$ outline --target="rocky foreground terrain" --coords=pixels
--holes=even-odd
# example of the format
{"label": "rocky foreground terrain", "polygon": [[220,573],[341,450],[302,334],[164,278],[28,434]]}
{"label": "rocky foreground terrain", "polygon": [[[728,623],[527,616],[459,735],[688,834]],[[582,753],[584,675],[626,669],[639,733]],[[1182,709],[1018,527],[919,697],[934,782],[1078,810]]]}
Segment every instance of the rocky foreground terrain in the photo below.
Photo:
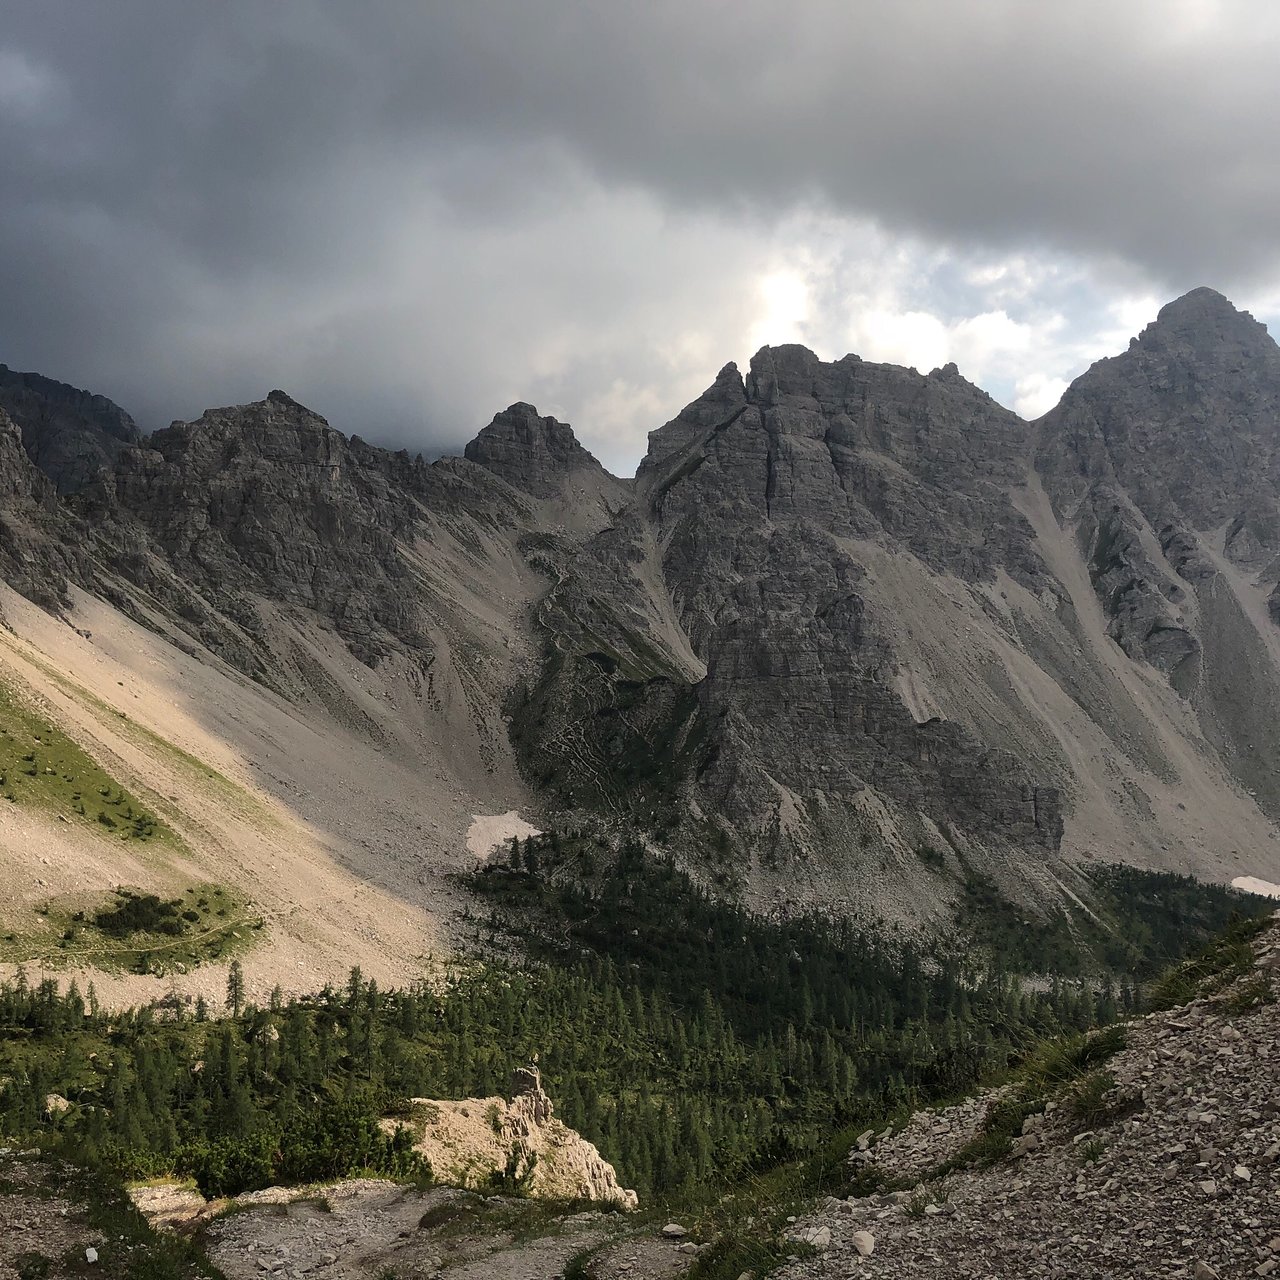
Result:
{"label": "rocky foreground terrain", "polygon": [[689,1270],[698,1251],[684,1239],[667,1239],[651,1228],[639,1232],[617,1216],[592,1211],[544,1213],[524,1202],[440,1189],[418,1192],[375,1182],[324,1188],[308,1200],[244,1210],[210,1225],[207,1232],[208,1256],[230,1280],[256,1280],[265,1274],[293,1277],[315,1276],[343,1280],[375,1280],[391,1269],[401,1276],[446,1277],[455,1280],[557,1280],[575,1258],[593,1257],[591,1274],[602,1280],[619,1280],[628,1275],[654,1280],[671,1280]]}
{"label": "rocky foreground terrain", "polygon": [[1134,1277],[1238,1280],[1280,1272],[1280,917],[1255,945],[1256,963],[1240,976],[1188,1004],[1126,1024],[1125,1048],[1098,1065],[1106,1088],[1094,1097],[1088,1078],[1051,1087],[1043,1109],[1027,1116],[1008,1153],[987,1169],[938,1173],[982,1132],[990,1114],[1011,1091],[986,1095],[938,1112],[918,1113],[906,1127],[879,1140],[868,1134],[853,1162],[900,1189],[842,1201],[832,1200],[792,1229],[796,1238],[816,1245],[815,1254],[780,1271],[785,1280],[831,1280],[852,1275],[900,1280],[929,1277],[1097,1278]]}
{"label": "rocky foreground terrain", "polygon": [[[973,1277],[988,1280],[1109,1280],[1122,1275],[1160,1280],[1243,1280],[1280,1271],[1280,918],[1279,912],[1254,939],[1220,949],[1211,964],[1184,969],[1191,1001],[1093,1034],[1091,1054],[1070,1041],[1033,1054],[1025,1074],[1010,1084],[861,1137],[848,1163],[859,1190],[847,1199],[827,1198],[806,1216],[773,1222],[784,1256],[779,1280]],[[573,1211],[548,1203],[446,1188],[420,1190],[383,1181],[356,1180],[327,1186],[262,1191],[212,1205],[179,1187],[143,1186],[132,1193],[152,1222],[197,1238],[226,1276],[373,1280],[388,1275],[504,1280],[555,1280],[567,1272],[594,1280],[669,1280],[688,1271],[716,1241],[712,1229],[617,1212]],[[83,1250],[100,1251],[106,1272],[141,1245],[105,1230],[87,1209],[85,1184],[67,1180],[35,1153],[3,1153],[0,1164],[0,1277],[11,1280],[34,1252],[52,1260],[51,1276],[84,1274]],[[1014,1106],[1020,1121],[992,1144],[993,1121]],[[763,1204],[741,1226],[758,1237],[775,1206]]]}
{"label": "rocky foreground terrain", "polygon": [[202,1262],[213,1265],[228,1280],[255,1280],[268,1275],[287,1280],[377,1280],[391,1272],[405,1278],[447,1276],[452,1280],[557,1280],[575,1258],[592,1257],[592,1275],[604,1280],[635,1276],[653,1280],[674,1280],[688,1270],[700,1252],[687,1238],[629,1225],[624,1216],[607,1212],[548,1210],[535,1202],[445,1188],[421,1190],[376,1180],[356,1180],[298,1191],[275,1189],[243,1196],[221,1216],[206,1221],[199,1196],[166,1188],[146,1188],[134,1193],[160,1231],[158,1246],[141,1221],[116,1208],[106,1216],[78,1176],[71,1177],[33,1152],[0,1151],[0,1280],[57,1280],[71,1276],[126,1277],[155,1255],[179,1256],[178,1243],[192,1235],[199,1245],[189,1264],[198,1275]]}

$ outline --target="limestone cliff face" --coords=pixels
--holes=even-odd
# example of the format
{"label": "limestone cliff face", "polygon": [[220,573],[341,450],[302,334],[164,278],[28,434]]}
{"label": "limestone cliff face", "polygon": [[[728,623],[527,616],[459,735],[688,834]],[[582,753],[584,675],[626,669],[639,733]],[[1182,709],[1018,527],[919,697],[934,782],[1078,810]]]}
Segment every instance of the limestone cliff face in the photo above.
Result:
{"label": "limestone cliff face", "polygon": [[563,1201],[586,1200],[633,1210],[638,1207],[637,1192],[621,1187],[614,1169],[587,1140],[554,1116],[554,1105],[542,1087],[536,1066],[514,1072],[510,1102],[500,1097],[466,1099],[459,1101],[411,1100],[410,1126],[415,1134],[415,1149],[428,1158],[436,1180],[452,1185],[486,1188],[505,1178],[508,1188],[520,1185],[533,1197]]}
{"label": "limestone cliff face", "polygon": [[1261,324],[1210,289],[1201,288],[1167,305],[1124,354],[1097,363],[1068,389],[1061,403],[1040,422],[1036,463],[1059,516],[1074,529],[1110,633],[1126,654],[1165,675],[1194,711],[1204,732],[1233,772],[1275,817],[1280,812],[1272,781],[1280,764],[1280,737],[1274,725],[1280,694],[1275,625],[1280,597],[1280,351]]}
{"label": "limestone cliff face", "polygon": [[[57,609],[69,582],[92,591],[203,660],[225,663],[353,732],[475,783],[520,768],[531,795],[546,808],[639,828],[727,887],[781,910],[816,903],[897,916],[940,913],[974,872],[1025,898],[1060,894],[1077,859],[1122,859],[1215,875],[1280,875],[1280,629],[1280,352],[1258,323],[1201,289],[1165,309],[1124,354],[1091,368],[1039,424],[1026,424],[948,367],[927,373],[848,357],[828,363],[796,345],[760,350],[746,374],[727,364],[705,393],[654,434],[635,481],[612,478],[561,423],[519,403],[497,415],[460,457],[429,464],[346,436],[280,391],[125,444],[77,493],[59,501],[10,426],[0,432],[0,572],[23,593]],[[334,675],[334,645],[365,666]]]}
{"label": "limestone cliff face", "polygon": [[552,497],[560,492],[566,478],[576,470],[604,474],[601,465],[577,440],[569,426],[552,417],[541,417],[534,406],[521,402],[500,413],[466,446],[465,457],[499,476],[518,489],[538,497]]}
{"label": "limestone cliff face", "polygon": [[[99,526],[112,526],[104,537],[120,570],[204,629],[200,639],[248,663],[234,648],[236,632],[251,648],[267,646],[264,625],[253,598],[258,593],[288,607],[314,611],[332,624],[361,655],[375,660],[398,638],[414,637],[413,591],[406,589],[409,570],[397,547],[412,523],[414,504],[409,486],[391,482],[395,456],[374,456],[282,393],[273,391],[263,402],[207,412],[197,423],[176,423],[121,459],[120,465],[85,500]],[[266,671],[271,655],[261,652],[255,660]],[[407,480],[413,480],[413,465],[400,459]]]}
{"label": "limestone cliff face", "polygon": [[24,451],[20,430],[11,417],[0,407],[0,576],[17,590],[43,607],[57,610],[64,602],[67,580],[86,573],[81,546],[83,532],[61,516],[52,482],[35,468]]}
{"label": "limestone cliff face", "polygon": [[484,562],[487,539],[502,541],[531,518],[530,506],[482,467],[452,458],[431,464],[348,438],[282,392],[274,391],[262,402],[209,411],[195,423],[176,423],[122,454],[112,472],[100,474],[75,504],[95,530],[102,559],[126,586],[117,597],[126,602],[133,587],[159,602],[185,631],[229,663],[283,690],[305,682],[272,627],[273,618],[315,619],[337,632],[353,653],[371,667],[393,656],[427,672],[440,648],[440,630],[458,610],[443,563],[459,553]]}
{"label": "limestone cliff face", "polygon": [[[802,347],[764,349],[753,360],[732,420],[690,433],[681,420],[655,434],[640,482],[664,549],[663,568],[686,631],[708,670],[699,690],[702,713],[727,739],[702,781],[718,809],[759,811],[759,796],[773,791],[782,803],[770,825],[788,826],[782,810],[796,802],[823,839],[827,822],[815,818],[817,804],[849,806],[869,788],[930,816],[1057,848],[1056,796],[1051,784],[939,716],[917,722],[893,686],[895,651],[866,586],[870,548],[891,545],[931,569],[971,583],[992,582],[998,567],[1033,590],[1048,585],[1049,576],[1033,547],[1032,530],[1010,501],[1005,488],[1019,476],[1023,425],[949,368],[927,375],[850,358],[826,365]],[[689,437],[674,455],[665,450],[675,434]]]}
{"label": "limestone cliff face", "polygon": [[1275,535],[1275,498],[1280,485],[1280,350],[1262,325],[1211,289],[1200,288],[1165,306],[1123,354],[1099,361],[1070,387],[1060,404],[1043,419],[1042,443],[1036,461],[1058,506],[1081,498],[1099,481],[1124,490],[1152,524],[1179,515],[1198,530],[1230,526],[1236,558],[1253,559]]}
{"label": "limestone cliff face", "polygon": [[683,827],[691,843],[750,850],[771,869],[834,864],[846,876],[954,832],[957,842],[1035,849],[1034,858],[1053,857],[1062,831],[1056,781],[945,716],[915,716],[896,686],[899,653],[869,581],[868,564],[883,548],[961,583],[990,584],[1000,570],[1032,592],[1056,588],[1007,489],[1024,475],[1026,426],[949,368],[927,375],[850,358],[829,365],[801,347],[758,352],[746,379],[728,365],[704,395],[651,437],[632,512],[588,544],[545,604],[539,621],[550,637],[548,682],[516,722],[536,776],[570,803],[593,802]]}
{"label": "limestone cliff face", "polygon": [[14,371],[0,364],[0,405],[20,428],[23,446],[34,463],[51,478],[59,493],[74,492],[85,486],[102,467],[110,467],[123,448],[138,441],[141,435],[129,414],[108,399],[34,373]]}

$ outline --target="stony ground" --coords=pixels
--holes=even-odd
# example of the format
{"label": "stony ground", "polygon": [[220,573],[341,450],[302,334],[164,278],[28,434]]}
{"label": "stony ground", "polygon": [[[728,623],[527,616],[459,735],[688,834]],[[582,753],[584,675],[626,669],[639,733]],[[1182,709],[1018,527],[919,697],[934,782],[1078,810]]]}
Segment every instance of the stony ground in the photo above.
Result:
{"label": "stony ground", "polygon": [[[136,1188],[132,1200],[159,1231],[159,1242],[189,1240],[198,1246],[161,1274],[197,1279],[212,1266],[228,1280],[427,1280],[559,1280],[577,1259],[594,1280],[676,1280],[691,1267],[699,1248],[687,1235],[665,1234],[659,1225],[614,1212],[572,1212],[536,1201],[484,1196],[451,1188],[418,1189],[381,1180],[359,1179],[332,1185],[298,1189],[274,1188],[207,1205],[195,1191],[169,1184]],[[20,1155],[0,1149],[0,1280],[60,1280],[64,1277],[134,1280],[136,1267],[156,1252],[142,1219],[130,1224],[119,1210],[108,1219],[90,1209],[83,1185],[66,1187],[57,1164],[32,1153]]]}
{"label": "stony ground", "polygon": [[984,1103],[971,1101],[947,1112],[917,1115],[903,1132],[870,1144],[868,1164],[905,1189],[847,1201],[830,1200],[795,1228],[818,1249],[781,1270],[785,1280],[829,1280],[851,1276],[902,1280],[944,1277],[1112,1279],[1116,1277],[1203,1280],[1280,1275],[1280,1003],[1251,1003],[1251,997],[1280,994],[1280,923],[1257,942],[1258,968],[1221,991],[1171,1012],[1149,1015],[1128,1027],[1127,1047],[1103,1065],[1117,1082],[1104,1101],[1113,1111],[1085,1130],[1066,1094],[1043,1115],[1030,1118],[1012,1156],[983,1171],[915,1181],[945,1161],[981,1128]]}
{"label": "stony ground", "polygon": [[392,1272],[400,1280],[441,1275],[453,1280],[557,1280],[574,1259],[592,1258],[590,1274],[598,1280],[620,1280],[628,1276],[650,1280],[673,1280],[692,1265],[694,1248],[682,1237],[668,1240],[651,1226],[637,1227],[622,1214],[594,1212],[565,1213],[532,1201],[481,1197],[469,1192],[440,1188],[422,1191],[380,1181],[355,1181],[315,1190],[287,1203],[269,1203],[270,1197],[243,1198],[235,1211],[211,1221],[202,1234],[210,1258],[230,1280],[260,1280],[267,1275],[286,1280],[375,1280]]}
{"label": "stony ground", "polygon": [[42,1166],[29,1159],[7,1151],[0,1159],[0,1174],[3,1197],[0,1201],[0,1278],[10,1280],[39,1265],[38,1258],[58,1263],[65,1259],[82,1257],[86,1248],[101,1248],[105,1243],[102,1232],[90,1225],[80,1207],[70,1198],[58,1194],[49,1187]]}
{"label": "stony ground", "polygon": [[118,1186],[36,1151],[0,1147],[0,1280],[60,1280],[64,1277],[89,1277],[104,1280],[213,1280],[213,1271],[203,1254],[182,1237],[153,1230]]}

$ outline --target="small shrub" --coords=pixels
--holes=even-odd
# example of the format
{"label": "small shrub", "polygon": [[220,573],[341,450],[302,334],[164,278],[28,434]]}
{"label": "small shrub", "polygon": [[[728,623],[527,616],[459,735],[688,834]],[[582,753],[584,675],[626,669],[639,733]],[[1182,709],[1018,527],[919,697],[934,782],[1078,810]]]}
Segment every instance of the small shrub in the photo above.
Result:
{"label": "small shrub", "polygon": [[502,1194],[525,1197],[530,1193],[538,1161],[537,1153],[525,1148],[518,1142],[509,1151],[503,1168],[493,1170],[489,1176],[488,1182],[490,1189]]}
{"label": "small shrub", "polygon": [[592,1280],[592,1272],[589,1266],[600,1246],[593,1245],[581,1250],[568,1259],[563,1272],[564,1280]]}
{"label": "small shrub", "polygon": [[908,1216],[919,1219],[924,1217],[927,1205],[933,1202],[932,1197],[925,1192],[921,1191],[916,1193],[906,1205],[905,1211]]}
{"label": "small shrub", "polygon": [[894,1189],[890,1184],[890,1180],[882,1170],[871,1164],[859,1164],[846,1185],[847,1195],[857,1198],[863,1198]]}
{"label": "small shrub", "polygon": [[1026,1071],[1031,1079],[1048,1086],[1059,1086],[1077,1079],[1127,1046],[1127,1035],[1123,1026],[1114,1024],[1093,1033],[1060,1037],[1045,1043],[1027,1060]]}
{"label": "small shrub", "polygon": [[1116,1085],[1115,1077],[1107,1072],[1097,1071],[1083,1078],[1066,1100],[1066,1111],[1081,1129],[1097,1128],[1113,1122],[1139,1108],[1141,1104],[1137,1100],[1113,1096]]}
{"label": "small shrub", "polygon": [[1234,922],[1220,937],[1191,959],[1173,967],[1153,983],[1148,992],[1147,1005],[1157,1011],[1176,1008],[1201,995],[1210,993],[1247,974],[1253,969],[1255,958],[1252,941],[1269,922],[1269,916],[1258,917]]}
{"label": "small shrub", "polygon": [[957,1169],[988,1166],[1009,1154],[1015,1138],[1021,1135],[1027,1117],[1044,1112],[1045,1098],[1036,1091],[1020,1091],[1005,1096],[991,1106],[981,1132],[962,1147],[932,1173],[931,1178],[941,1177]]}
{"label": "small shrub", "polygon": [[945,854],[934,846],[927,843],[923,843],[915,848],[915,855],[927,866],[936,870],[945,869]]}

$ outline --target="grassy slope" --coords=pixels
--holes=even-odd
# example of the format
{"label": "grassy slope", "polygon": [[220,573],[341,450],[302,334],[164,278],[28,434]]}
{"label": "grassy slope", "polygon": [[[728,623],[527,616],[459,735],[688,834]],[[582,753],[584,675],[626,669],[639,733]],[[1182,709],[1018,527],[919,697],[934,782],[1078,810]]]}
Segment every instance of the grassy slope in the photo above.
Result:
{"label": "grassy slope", "polygon": [[134,892],[120,887],[111,893],[89,892],[49,901],[38,908],[34,927],[0,933],[0,961],[53,967],[87,963],[102,970],[128,970],[162,975],[211,961],[225,960],[246,950],[264,929],[264,919],[228,888],[213,883],[185,887],[179,897],[160,902],[173,910],[138,918],[136,927],[123,927],[111,918]]}
{"label": "grassy slope", "polygon": [[0,681],[0,796],[9,803],[40,808],[71,823],[91,825],[101,833],[120,840],[164,844],[176,849],[180,843],[178,836],[153,809],[119,783],[108,771],[13,687]]}

